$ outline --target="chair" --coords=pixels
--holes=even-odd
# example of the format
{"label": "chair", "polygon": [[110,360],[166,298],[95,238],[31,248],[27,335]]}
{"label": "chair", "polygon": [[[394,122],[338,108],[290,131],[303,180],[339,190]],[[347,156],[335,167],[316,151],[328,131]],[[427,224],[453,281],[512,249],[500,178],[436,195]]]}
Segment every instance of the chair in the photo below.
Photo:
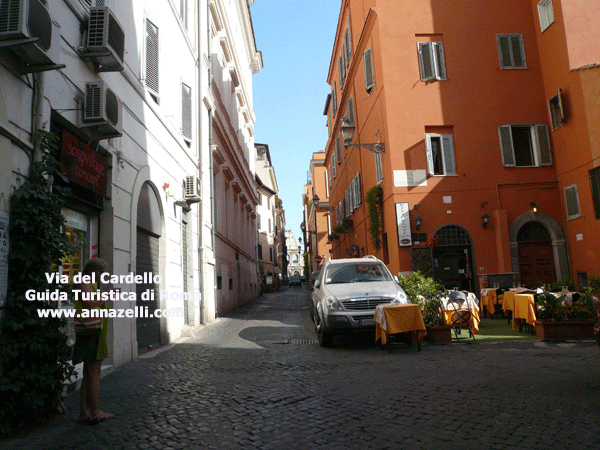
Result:
{"label": "chair", "polygon": [[497,290],[496,288],[496,302],[494,305],[494,311],[492,315],[492,319],[498,315],[502,318],[504,318],[504,315],[503,306],[500,302],[500,297],[504,294],[505,290],[505,289],[498,288]]}
{"label": "chair", "polygon": [[469,331],[469,337],[472,337],[475,341],[475,337],[472,331],[470,323],[472,316],[469,304],[468,305],[467,295],[461,291],[454,291],[449,293],[449,300],[448,304],[451,305],[454,311],[451,317],[451,325],[454,331],[456,339],[458,340],[463,327],[467,327]]}

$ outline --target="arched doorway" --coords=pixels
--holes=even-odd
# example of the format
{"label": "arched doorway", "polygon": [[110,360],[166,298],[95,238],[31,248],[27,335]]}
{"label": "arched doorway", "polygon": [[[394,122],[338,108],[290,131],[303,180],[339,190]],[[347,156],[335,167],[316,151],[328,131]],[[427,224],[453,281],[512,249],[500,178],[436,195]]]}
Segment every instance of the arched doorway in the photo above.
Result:
{"label": "arched doorway", "polygon": [[549,284],[556,281],[556,275],[551,236],[546,227],[539,222],[530,221],[523,225],[519,230],[517,236],[519,262],[521,283],[526,286],[531,287],[535,287],[541,284]]}
{"label": "arched doorway", "polygon": [[438,240],[433,252],[433,268],[434,278],[438,279],[446,288],[452,289],[456,287],[460,290],[474,291],[475,285],[473,278],[473,272],[472,241],[468,233],[463,227],[456,225],[448,225],[439,229],[434,235],[434,240]]}
{"label": "arched doorway", "polygon": [[[136,275],[144,275],[144,273],[155,275],[159,275],[160,249],[160,240],[162,232],[162,222],[159,201],[149,182],[145,182],[142,186],[139,196],[137,208]],[[137,317],[136,324],[138,350],[142,351],[160,345],[161,338],[160,318],[154,317],[154,313],[159,307],[159,286],[150,279],[148,283],[136,284],[136,306],[141,307],[137,311],[148,312],[148,317]],[[150,300],[143,300],[151,292],[155,292]]]}
{"label": "arched doorway", "polygon": [[[521,283],[529,287],[534,287],[538,282],[542,282],[537,275],[533,275],[534,281],[524,281],[523,274],[522,262],[527,266],[529,256],[525,253],[536,251],[531,249],[525,249],[527,243],[534,243],[534,246],[542,247],[541,243],[550,237],[550,248],[545,246],[544,254],[540,256],[541,265],[550,265],[554,270],[554,278],[544,282],[549,284],[570,274],[565,241],[563,231],[555,219],[545,213],[528,211],[515,219],[509,228],[509,237],[513,272],[519,273]],[[534,225],[528,225],[533,222],[542,227],[543,231]],[[544,278],[549,277],[551,272],[545,272]],[[523,247],[523,261],[521,247]],[[526,268],[530,273],[532,269]],[[540,248],[537,253],[542,253]],[[547,271],[551,269],[546,267]]]}

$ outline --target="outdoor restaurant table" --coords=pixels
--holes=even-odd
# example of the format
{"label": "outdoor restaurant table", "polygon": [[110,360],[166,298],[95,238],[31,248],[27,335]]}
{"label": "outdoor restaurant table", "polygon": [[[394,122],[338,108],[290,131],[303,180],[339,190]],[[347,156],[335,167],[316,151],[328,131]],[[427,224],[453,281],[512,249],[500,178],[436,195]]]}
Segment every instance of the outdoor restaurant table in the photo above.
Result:
{"label": "outdoor restaurant table", "polygon": [[483,309],[486,308],[489,313],[493,315],[495,311],[495,304],[499,303],[497,294],[497,290],[494,288],[485,288],[481,290],[481,294],[480,307],[482,311],[486,311]]}
{"label": "outdoor restaurant table", "polygon": [[535,299],[533,294],[515,294],[513,302],[513,321],[512,326],[514,330],[519,323],[519,331],[521,331],[522,327],[521,319],[524,319],[529,325],[533,326],[536,319],[535,308]]}
{"label": "outdoor restaurant table", "polygon": [[[469,325],[471,329],[473,334],[477,334],[479,330],[479,324],[480,320],[479,313],[479,308],[477,305],[477,298],[472,292],[468,293],[466,305],[464,304],[456,309],[461,310],[470,310],[471,314],[469,321]],[[448,324],[452,324],[452,317],[455,311],[453,306],[450,303],[448,298],[444,298],[446,299],[442,299],[442,312],[444,323]]]}
{"label": "outdoor restaurant table", "polygon": [[421,349],[421,341],[426,333],[426,328],[421,314],[419,305],[413,304],[381,304],[376,306],[374,317],[376,324],[376,341],[381,339],[382,344],[387,345],[388,351],[390,351],[390,346],[388,338],[391,335],[410,332],[412,338],[417,344],[419,352]]}

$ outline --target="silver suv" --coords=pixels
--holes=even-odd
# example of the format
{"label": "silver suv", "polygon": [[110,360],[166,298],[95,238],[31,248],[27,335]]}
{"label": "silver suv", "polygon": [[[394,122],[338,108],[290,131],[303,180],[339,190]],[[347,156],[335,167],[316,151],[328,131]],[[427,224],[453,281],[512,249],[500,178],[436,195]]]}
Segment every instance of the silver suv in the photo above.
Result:
{"label": "silver suv", "polygon": [[396,278],[392,276],[386,266],[378,259],[373,256],[368,256],[362,258],[331,260],[325,262],[316,281],[312,292],[311,317],[315,323],[320,345],[324,347],[332,345],[335,335],[372,328],[375,326],[374,318],[375,307],[379,304],[388,303],[409,303],[407,295],[398,284]]}

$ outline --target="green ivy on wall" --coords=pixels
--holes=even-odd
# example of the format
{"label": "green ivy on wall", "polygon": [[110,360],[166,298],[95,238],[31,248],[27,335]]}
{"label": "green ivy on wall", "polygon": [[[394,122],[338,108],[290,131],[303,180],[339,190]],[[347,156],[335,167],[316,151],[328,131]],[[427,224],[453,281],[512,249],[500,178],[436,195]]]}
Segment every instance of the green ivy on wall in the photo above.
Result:
{"label": "green ivy on wall", "polygon": [[367,192],[366,199],[368,207],[370,223],[369,227],[369,231],[371,235],[373,247],[377,250],[381,250],[381,238],[382,226],[381,222],[382,212],[382,205],[383,190],[380,185],[376,185]]}
{"label": "green ivy on wall", "polygon": [[49,288],[46,273],[51,271],[52,264],[60,260],[63,254],[74,250],[64,231],[64,219],[61,213],[62,202],[59,196],[60,188],[55,187],[51,191],[52,177],[58,176],[59,163],[54,159],[58,138],[51,133],[39,131],[37,136],[41,141],[43,160],[32,164],[30,176],[11,196],[9,272],[7,297],[0,325],[0,436],[8,436],[26,430],[28,426],[43,422],[60,408],[64,382],[74,374],[74,369],[70,363],[71,349],[67,342],[68,337],[62,330],[67,322],[62,318],[39,318],[38,309],[57,308],[56,302],[28,301],[24,294],[29,288],[41,293]]}

